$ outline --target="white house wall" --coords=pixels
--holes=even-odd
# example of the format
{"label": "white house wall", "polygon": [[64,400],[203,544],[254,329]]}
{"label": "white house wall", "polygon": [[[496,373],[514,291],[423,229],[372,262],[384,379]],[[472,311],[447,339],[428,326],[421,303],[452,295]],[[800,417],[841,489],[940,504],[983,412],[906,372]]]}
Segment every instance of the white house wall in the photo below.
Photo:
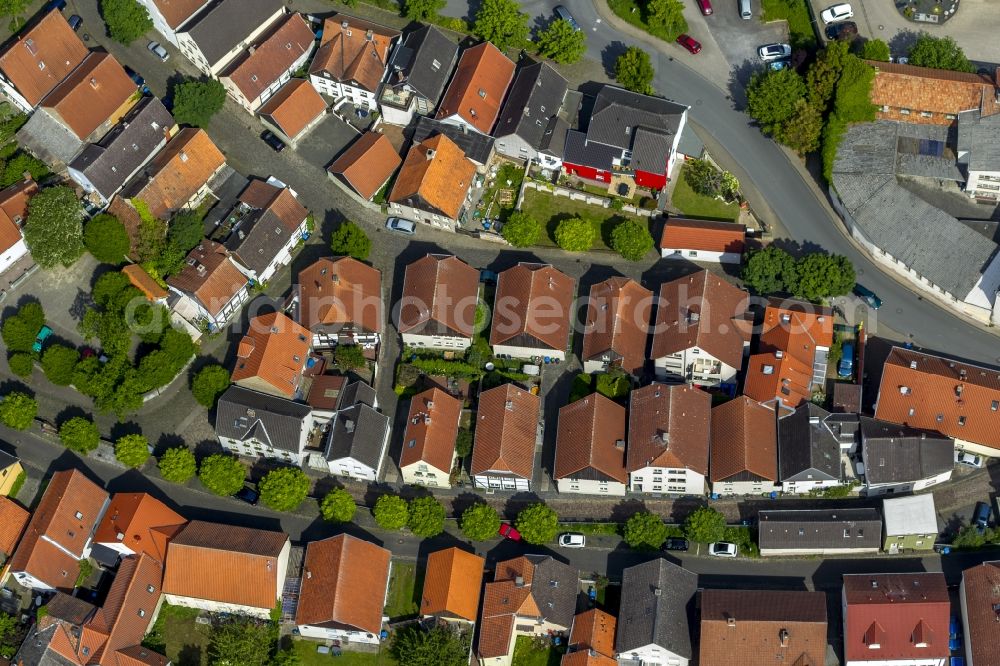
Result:
{"label": "white house wall", "polygon": [[630,490],[634,492],[691,495],[701,496],[705,494],[706,482],[704,475],[690,469],[680,468],[646,467],[630,472]]}
{"label": "white house wall", "polygon": [[544,357],[557,358],[561,361],[565,361],[565,350],[546,349],[538,348],[510,346],[501,344],[493,345],[494,355],[498,355],[505,354],[518,359],[531,359],[537,356]]}
{"label": "white house wall", "polygon": [[556,480],[558,492],[563,493],[614,496],[624,496],[626,493],[626,485],[617,481],[607,482],[585,479],[577,479],[568,477]]}
{"label": "white house wall", "polygon": [[619,663],[640,663],[644,666],[689,666],[689,660],[674,653],[656,644],[650,644],[645,646],[619,654]]}
{"label": "white house wall", "polygon": [[686,248],[681,248],[663,247],[661,250],[661,257],[667,259],[679,259],[707,263],[716,263],[739,264],[742,260],[741,253],[711,251]]}
{"label": "white house wall", "polygon": [[768,493],[779,489],[779,486],[770,481],[760,482],[740,481],[738,482],[717,482],[712,484],[711,488],[712,492],[721,495],[758,495],[762,493]]}
{"label": "white house wall", "polygon": [[[423,461],[418,461],[400,469],[404,483],[420,485],[431,487],[450,487],[450,471],[441,470]],[[452,461],[454,464],[454,455]]]}
{"label": "white house wall", "polygon": [[7,270],[18,260],[27,254],[28,250],[22,237],[12,246],[0,255],[0,275]]}
{"label": "white house wall", "polygon": [[423,348],[447,350],[463,350],[468,348],[471,344],[471,339],[458,336],[432,336],[407,333],[402,335],[404,345],[419,348]]}

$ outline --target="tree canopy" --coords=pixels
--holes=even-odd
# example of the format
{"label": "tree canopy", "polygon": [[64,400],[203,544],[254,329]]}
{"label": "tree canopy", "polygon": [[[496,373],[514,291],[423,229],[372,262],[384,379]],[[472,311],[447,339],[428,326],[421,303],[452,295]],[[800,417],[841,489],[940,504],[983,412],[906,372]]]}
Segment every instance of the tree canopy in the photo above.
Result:
{"label": "tree canopy", "polygon": [[534,245],[538,242],[542,232],[542,226],[540,222],[529,214],[523,211],[516,211],[511,213],[501,230],[502,237],[514,247],[522,248]]}
{"label": "tree canopy", "polygon": [[346,372],[366,367],[367,361],[362,348],[360,345],[339,344],[335,349],[333,353],[334,363],[340,371]]}
{"label": "tree canopy", "polygon": [[24,352],[15,352],[8,355],[8,364],[11,371],[14,375],[22,378],[26,378],[30,377],[34,369],[34,355]]}
{"label": "tree canopy", "polygon": [[795,112],[796,102],[806,95],[806,87],[801,77],[791,68],[779,70],[768,70],[754,75],[747,89],[747,112],[760,126],[765,133],[772,135],[779,134]]}
{"label": "tree canopy", "polygon": [[688,24],[683,14],[684,4],[678,0],[649,0],[646,4],[646,20],[649,25],[656,29],[658,34],[668,41],[673,41],[681,34],[688,31]]}
{"label": "tree canopy", "polygon": [[420,496],[409,502],[409,513],[407,524],[410,529],[415,535],[425,538],[429,538],[439,535],[444,529],[444,522],[446,514],[444,506],[433,496]]}
{"label": "tree canopy", "polygon": [[192,210],[182,210],[172,217],[167,230],[167,243],[175,248],[178,252],[187,253],[201,243],[205,236],[204,223],[199,214]]}
{"label": "tree canopy", "polygon": [[627,544],[633,548],[647,550],[658,550],[666,540],[667,528],[663,520],[659,516],[647,511],[634,514],[627,520],[624,530],[624,538]]}
{"label": "tree canopy", "polygon": [[13,391],[6,394],[0,404],[0,422],[15,430],[25,431],[32,425],[37,414],[37,401],[26,393],[18,391]]}
{"label": "tree canopy", "polygon": [[64,446],[81,454],[85,455],[97,448],[100,441],[100,434],[96,425],[91,420],[84,417],[76,416],[65,421],[59,428],[59,437]]}
{"label": "tree canopy", "polygon": [[102,16],[107,26],[109,35],[121,44],[128,45],[153,28],[153,23],[146,8],[141,5],[137,0],[102,0],[99,4]]}
{"label": "tree canopy", "polygon": [[336,255],[350,256],[361,261],[366,260],[370,254],[371,246],[371,241],[363,229],[358,225],[349,221],[343,221],[331,235],[330,244],[332,252]]}
{"label": "tree canopy", "polygon": [[75,368],[80,356],[79,352],[74,348],[59,344],[53,344],[44,350],[41,360],[41,366],[47,378],[54,384],[61,386],[66,386],[72,383]]}
{"label": "tree canopy", "polygon": [[394,635],[390,647],[390,652],[399,664],[410,666],[465,666],[469,660],[469,636],[448,625],[437,625],[426,631],[419,626],[411,625],[398,630]]}
{"label": "tree canopy", "polygon": [[33,301],[29,301],[20,306],[16,313],[9,316],[4,320],[0,333],[9,352],[31,352],[36,337],[46,320],[44,311],[40,303]]}
{"label": "tree canopy", "polygon": [[714,508],[703,506],[696,509],[686,517],[684,528],[685,536],[692,541],[702,543],[710,543],[718,541],[723,538],[726,524],[724,515]]}
{"label": "tree canopy", "polygon": [[971,73],[976,71],[975,66],[970,63],[961,48],[951,36],[935,37],[923,31],[911,48],[909,54],[909,64],[921,67],[940,69]]}
{"label": "tree canopy", "polygon": [[210,666],[264,666],[271,663],[272,646],[275,640],[274,630],[271,624],[259,620],[234,617],[213,626],[208,652]]}
{"label": "tree canopy", "polygon": [[149,443],[147,438],[140,434],[129,434],[118,439],[115,444],[115,453],[117,460],[127,467],[134,468],[139,468],[143,466],[150,457],[149,450]]}
{"label": "tree canopy", "polygon": [[561,64],[571,64],[581,60],[586,50],[586,35],[583,31],[576,28],[565,19],[558,19],[553,22],[544,30],[539,33],[536,43],[539,55]]}
{"label": "tree canopy", "polygon": [[320,512],[325,521],[336,523],[343,523],[350,522],[353,518],[355,514],[357,506],[352,496],[344,488],[336,488],[327,493],[320,504]]}
{"label": "tree canopy", "polygon": [[620,223],[613,228],[611,236],[611,248],[617,252],[624,258],[630,261],[640,261],[653,249],[654,242],[646,224],[630,219]]}
{"label": "tree canopy", "polygon": [[472,31],[474,35],[485,41],[489,41],[502,51],[512,48],[522,48],[527,44],[530,31],[528,25],[528,15],[520,11],[520,4],[515,0],[483,0],[476,14]]}
{"label": "tree canopy", "polygon": [[854,267],[848,259],[841,255],[830,255],[818,252],[806,255],[796,262],[796,275],[797,279],[793,293],[797,297],[812,301],[819,301],[826,298],[840,296],[850,293],[855,284],[856,278]]}
{"label": "tree canopy", "polygon": [[890,49],[887,43],[879,39],[870,39],[863,42],[859,49],[859,55],[862,59],[876,61],[888,62],[890,58]]}
{"label": "tree canopy", "polygon": [[174,101],[172,113],[177,123],[200,127],[206,127],[214,115],[222,109],[226,98],[226,91],[222,84],[215,79],[203,80],[190,79],[174,85]]}
{"label": "tree canopy", "polygon": [[200,369],[192,378],[191,389],[193,396],[198,403],[209,409],[213,408],[217,400],[229,387],[231,382],[229,369],[217,364],[211,364]]}
{"label": "tree canopy", "polygon": [[73,189],[63,186],[56,186],[43,189],[31,198],[28,204],[28,213],[24,228],[25,241],[36,263],[44,268],[52,268],[58,265],[71,266],[84,252],[82,220],[83,209]]}
{"label": "tree canopy", "polygon": [[446,0],[404,0],[403,5],[405,16],[412,20],[426,22],[438,17],[438,12],[446,6]]}
{"label": "tree canopy", "polygon": [[406,526],[409,518],[409,508],[406,500],[396,495],[384,494],[377,499],[372,510],[373,517],[381,528],[388,530],[398,530]]}
{"label": "tree canopy", "polygon": [[564,250],[572,252],[581,252],[590,250],[593,245],[596,234],[593,224],[588,220],[579,217],[565,219],[559,222],[554,234],[557,245]]}
{"label": "tree canopy", "polygon": [[642,94],[651,95],[655,92],[652,86],[652,81],[655,74],[649,54],[638,47],[631,46],[617,58],[615,65],[615,80],[625,89]]}
{"label": "tree canopy", "polygon": [[258,486],[261,501],[268,507],[277,511],[293,511],[304,501],[310,488],[310,481],[302,469],[295,467],[283,467],[269,471],[261,480]]}
{"label": "tree canopy", "polygon": [[515,522],[516,529],[520,532],[522,539],[528,543],[538,545],[550,542],[554,539],[558,531],[558,517],[555,511],[543,503],[538,503],[521,510],[518,515]]}
{"label": "tree canopy", "polygon": [[460,526],[463,533],[467,538],[476,541],[484,541],[492,539],[497,536],[501,521],[498,512],[491,506],[482,502],[477,502],[469,507],[462,513]]}
{"label": "tree canopy", "polygon": [[197,470],[196,459],[193,452],[185,445],[169,448],[161,455],[158,461],[158,468],[162,477],[169,482],[184,484],[193,477]]}
{"label": "tree canopy", "polygon": [[739,183],[735,176],[729,172],[720,169],[706,159],[690,159],[685,161],[682,173],[686,182],[696,193],[710,197],[721,197],[728,200],[735,198],[739,191]]}
{"label": "tree canopy", "polygon": [[231,496],[243,488],[246,475],[246,470],[237,458],[229,455],[215,454],[204,459],[201,463],[198,475],[203,486],[212,493],[222,496]]}
{"label": "tree canopy", "polygon": [[84,244],[87,249],[98,261],[114,265],[123,263],[130,249],[130,240],[124,225],[115,217],[106,213],[102,213],[89,220],[84,229]]}
{"label": "tree canopy", "polygon": [[771,245],[766,248],[749,253],[743,268],[742,277],[746,287],[756,294],[763,295],[768,295],[784,291],[792,291],[791,287],[797,284],[797,277],[795,261],[790,254],[778,247]]}

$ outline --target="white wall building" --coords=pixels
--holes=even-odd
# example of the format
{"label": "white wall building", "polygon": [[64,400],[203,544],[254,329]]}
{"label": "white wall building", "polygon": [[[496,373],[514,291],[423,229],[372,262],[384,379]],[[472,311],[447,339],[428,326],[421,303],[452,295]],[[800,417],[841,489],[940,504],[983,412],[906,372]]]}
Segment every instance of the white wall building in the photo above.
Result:
{"label": "white wall building", "polygon": [[280,0],[222,0],[209,6],[191,19],[175,32],[176,44],[183,54],[204,74],[217,79],[220,73],[274,24],[286,11]]}

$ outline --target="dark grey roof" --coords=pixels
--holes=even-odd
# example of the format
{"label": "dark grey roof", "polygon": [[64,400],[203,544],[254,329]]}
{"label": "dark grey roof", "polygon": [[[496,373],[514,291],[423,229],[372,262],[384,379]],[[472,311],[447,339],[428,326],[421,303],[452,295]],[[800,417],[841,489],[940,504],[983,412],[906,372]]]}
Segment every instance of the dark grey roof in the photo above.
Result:
{"label": "dark grey roof", "polygon": [[565,148],[566,136],[570,126],[568,122],[561,116],[556,116],[551,118],[546,128],[541,141],[538,147],[539,151],[562,159]]}
{"label": "dark grey roof", "polygon": [[697,575],[662,558],[626,568],[623,572],[620,609],[615,642],[615,652],[624,653],[650,644],[654,644],[686,659],[692,658],[693,654],[689,624],[693,619],[694,600],[698,584]]}
{"label": "dark grey roof", "polygon": [[531,593],[542,615],[550,622],[570,628],[576,612],[576,604],[578,591],[579,571],[549,556],[541,555],[525,555],[535,566],[532,576]]}
{"label": "dark grey roof", "polygon": [[359,403],[347,408],[339,410],[335,415],[331,426],[325,454],[330,461],[349,457],[359,461],[375,470],[379,470],[383,449],[383,445],[390,427],[389,418],[366,404]]}
{"label": "dark grey roof", "polygon": [[825,421],[826,425],[844,448],[848,445],[852,446],[857,443],[860,428],[859,415],[856,413],[833,413]]}
{"label": "dark grey roof", "polygon": [[218,436],[243,441],[255,439],[268,444],[274,448],[299,454],[303,422],[309,417],[311,410],[310,406],[232,385],[219,399],[216,412],[215,429]]}
{"label": "dark grey roof", "polygon": [[55,171],[59,171],[74,158],[85,144],[62,123],[54,118],[45,108],[37,108],[24,126],[16,134],[17,143],[39,159],[45,162]]}
{"label": "dark grey roof", "polygon": [[632,130],[641,127],[650,132],[656,132],[674,137],[680,129],[681,118],[687,107],[662,98],[643,95],[606,84],[596,96],[588,127],[588,139],[625,149],[641,148],[636,144],[634,131],[626,132],[626,128]]}
{"label": "dark grey roof", "polygon": [[493,135],[498,138],[515,134],[535,149],[540,149],[545,139],[550,119],[558,115],[568,87],[567,81],[547,63],[539,62],[522,67],[518,72],[502,109]]}
{"label": "dark grey roof", "polygon": [[866,480],[869,485],[911,482],[931,477],[951,470],[954,465],[954,441],[938,433],[916,429],[862,416],[861,423],[862,453]]}
{"label": "dark grey roof", "polygon": [[0,451],[0,469],[5,469],[18,462],[19,462],[19,458],[16,456],[1,450]]}
{"label": "dark grey roof", "polygon": [[245,266],[260,275],[280,253],[288,240],[290,233],[281,220],[271,209],[256,210],[242,218],[234,227],[224,245]]}
{"label": "dark grey roof", "polygon": [[702,156],[705,150],[704,144],[700,138],[696,133],[690,123],[685,123],[684,129],[682,128],[680,140],[678,146],[678,151],[687,156],[698,158]]}
{"label": "dark grey roof", "polygon": [[227,163],[219,174],[210,181],[209,186],[217,202],[211,209],[204,219],[207,228],[219,225],[230,213],[239,200],[240,195],[250,183],[249,179],[233,169]]}
{"label": "dark grey roof", "polygon": [[417,144],[434,135],[443,134],[453,141],[461,149],[468,159],[482,165],[487,163],[493,150],[494,138],[469,129],[465,125],[459,126],[444,123],[422,115],[418,120],[413,137],[413,143]]}
{"label": "dark grey roof", "polygon": [[960,154],[967,153],[958,159],[971,170],[980,171],[1000,171],[1000,114],[982,118],[979,110],[961,112],[958,117],[958,150]]}
{"label": "dark grey roof", "polygon": [[157,97],[144,97],[100,142],[88,145],[68,166],[83,173],[105,200],[109,200],[142,165],[154,156],[156,152],[166,141],[166,133],[174,124],[173,118]]}
{"label": "dark grey roof", "polygon": [[42,666],[76,666],[78,662],[65,658],[55,650],[49,650],[49,646],[57,630],[61,630],[58,623],[53,623],[40,632],[36,631],[37,625],[32,625],[32,630],[25,638],[21,644],[12,663]]}
{"label": "dark grey roof", "polygon": [[668,159],[673,142],[674,136],[640,127],[633,130],[632,166],[637,170],[653,173],[665,173]]}
{"label": "dark grey roof", "polygon": [[408,33],[404,41],[397,47],[390,64],[389,86],[394,87],[405,83],[420,96],[428,100],[435,105],[439,101],[457,60],[458,46],[434,26],[426,25],[418,30]]}
{"label": "dark grey roof", "polygon": [[356,404],[363,404],[375,408],[377,400],[375,389],[365,382],[361,381],[356,381],[346,385],[342,391],[340,397],[340,404],[344,406],[352,406]]}
{"label": "dark grey roof", "polygon": [[245,40],[283,6],[280,0],[219,0],[191,20],[189,25],[183,26],[182,31],[188,33],[199,47],[209,64],[213,65]]}
{"label": "dark grey roof", "polygon": [[588,141],[586,133],[575,130],[570,130],[566,133],[563,157],[564,161],[573,164],[590,166],[606,170],[610,170],[612,166],[612,159],[621,157],[622,150],[614,146]]}
{"label": "dark grey roof", "polygon": [[876,508],[816,509],[814,510],[767,510],[758,512],[758,528],[760,549],[795,549],[805,551],[852,548],[856,549],[879,548],[881,544],[882,519]]}
{"label": "dark grey roof", "polygon": [[791,413],[779,418],[777,423],[779,475],[779,481],[836,480],[840,478],[840,445],[836,436],[827,426],[824,420],[831,415],[814,403],[805,403]]}

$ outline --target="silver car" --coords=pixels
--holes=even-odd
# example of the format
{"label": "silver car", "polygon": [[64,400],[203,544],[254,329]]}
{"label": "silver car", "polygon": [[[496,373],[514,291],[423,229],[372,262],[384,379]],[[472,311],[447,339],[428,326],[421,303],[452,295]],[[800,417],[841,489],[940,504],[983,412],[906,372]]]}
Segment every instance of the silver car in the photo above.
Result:
{"label": "silver car", "polygon": [[387,220],[385,225],[387,229],[410,235],[415,234],[415,223],[406,219],[395,217],[389,217]]}
{"label": "silver car", "polygon": [[155,41],[151,41],[146,47],[163,62],[169,61],[169,54],[164,47]]}
{"label": "silver car", "polygon": [[792,52],[791,46],[787,44],[777,43],[760,46],[758,50],[758,54],[761,59],[766,62],[783,59],[789,57]]}
{"label": "silver car", "polygon": [[558,546],[565,548],[584,548],[586,543],[585,535],[578,533],[564,533],[559,536],[558,541]]}

